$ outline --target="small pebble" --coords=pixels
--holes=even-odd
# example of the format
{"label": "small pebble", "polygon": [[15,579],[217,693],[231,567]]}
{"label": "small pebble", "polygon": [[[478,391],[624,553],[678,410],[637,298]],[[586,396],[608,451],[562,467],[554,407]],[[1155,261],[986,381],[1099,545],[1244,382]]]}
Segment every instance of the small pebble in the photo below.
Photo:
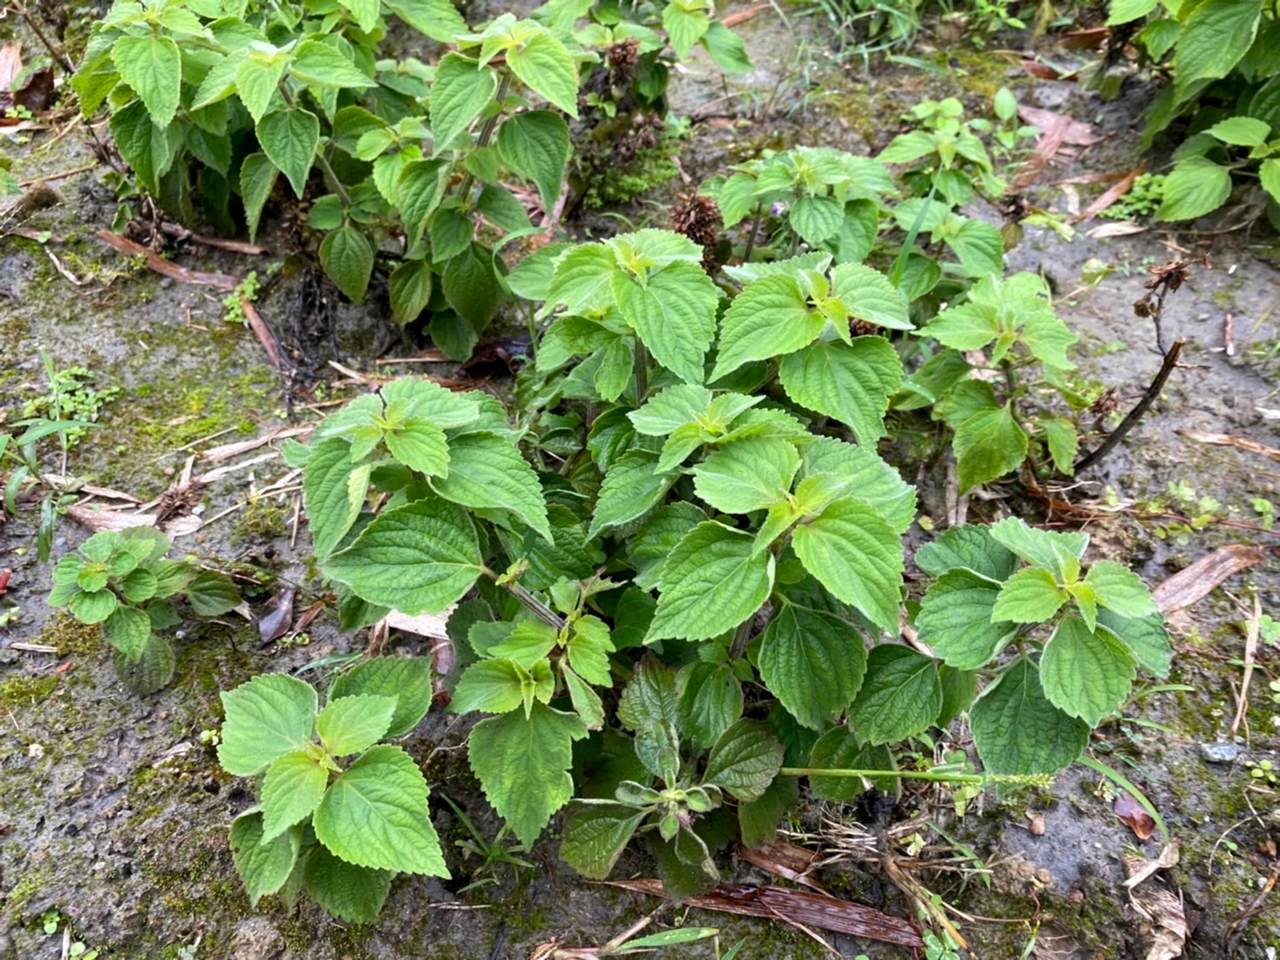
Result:
{"label": "small pebble", "polygon": [[1208,763],[1227,764],[1235,762],[1239,755],[1239,747],[1232,743],[1219,742],[1215,743],[1202,743],[1199,748],[1202,758]]}

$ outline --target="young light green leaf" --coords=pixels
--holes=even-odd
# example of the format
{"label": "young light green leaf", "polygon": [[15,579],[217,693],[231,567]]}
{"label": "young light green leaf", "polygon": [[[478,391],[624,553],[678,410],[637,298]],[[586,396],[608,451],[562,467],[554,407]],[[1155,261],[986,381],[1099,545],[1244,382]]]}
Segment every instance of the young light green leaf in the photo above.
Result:
{"label": "young light green leaf", "polygon": [[309,86],[351,89],[363,89],[376,86],[376,82],[355,66],[350,59],[336,48],[316,39],[308,39],[302,41],[295,50],[289,65],[290,76]]}
{"label": "young light green leaf", "polygon": [[433,155],[437,155],[450,146],[454,139],[473,122],[492,100],[497,86],[497,81],[492,69],[451,51],[436,64],[435,79],[430,92],[430,108],[433,139]]}
{"label": "young light green leaf", "polygon": [[1059,587],[1052,572],[1039,567],[1029,567],[1019,571],[1010,577],[1001,588],[991,613],[992,622],[1037,623],[1050,620],[1067,600],[1067,593]]}
{"label": "young light green leaf", "polygon": [[481,721],[470,732],[468,757],[490,803],[524,845],[531,846],[551,818],[573,795],[573,783],[568,771],[572,764],[572,742],[587,736],[587,730],[576,715],[555,710],[536,702],[527,716],[519,710]]}
{"label": "young light green leaf", "polygon": [[466,22],[450,0],[385,0],[386,4],[396,16],[416,30],[441,43],[452,43],[457,36],[467,32]]}
{"label": "young light green leaf", "polygon": [[1100,561],[1091,565],[1084,582],[1092,587],[1098,603],[1122,617],[1131,618],[1141,618],[1158,615],[1159,611],[1147,587],[1139,577],[1122,564],[1112,561]]}
{"label": "young light green leaf", "polygon": [[801,457],[793,443],[775,438],[757,437],[728,444],[718,449],[694,468],[694,484],[697,495],[715,509],[727,513],[743,514],[766,508],[784,499],[800,466]]}
{"label": "young light green leaf", "polygon": [[419,656],[388,656],[367,658],[349,670],[338,675],[329,690],[330,705],[339,699],[360,695],[378,695],[395,699],[395,707],[389,725],[382,735],[388,738],[400,737],[412,731],[426,714],[433,696],[430,659]]}
{"label": "young light green leaf", "polygon": [[1017,628],[1006,623],[994,623],[992,613],[1001,590],[1000,585],[968,569],[958,568],[943,574],[929,589],[922,601],[916,621],[920,641],[930,647],[935,655],[949,665],[964,670],[978,669],[992,660],[1017,632]]}
{"label": "young light green leaf", "polygon": [[1094,727],[1118,708],[1128,695],[1136,671],[1134,659],[1122,643],[1104,628],[1093,632],[1078,618],[1069,616],[1063,619],[1044,648],[1040,663],[1040,677],[1046,697],[1062,711]]}
{"label": "young light green leaf", "polygon": [[768,688],[799,723],[814,730],[822,730],[852,703],[862,683],[867,661],[867,652],[862,636],[851,624],[832,614],[788,603],[777,611],[764,632],[757,659],[761,677]]}
{"label": "young light green leaf", "polygon": [[386,735],[395,712],[397,697],[375,694],[354,694],[331,701],[318,713],[316,720],[316,731],[326,749],[335,757],[359,753],[376,743]]}
{"label": "young light green leaf", "polygon": [[662,569],[671,553],[684,537],[696,526],[707,519],[705,513],[693,503],[682,501],[663,506],[652,514],[628,541],[628,561],[637,572],[633,582],[644,591],[652,589],[660,583]]}
{"label": "young light green leaf", "polygon": [[1048,569],[1061,572],[1075,563],[1084,553],[1089,541],[1088,533],[1080,532],[1056,532],[1030,526],[1019,517],[1009,517],[985,528],[997,542],[1028,563]]}
{"label": "young light green leaf", "polygon": [[333,782],[311,820],[318,840],[338,858],[359,866],[449,878],[435,831],[428,816],[428,785],[414,760],[398,746],[382,745],[371,748]]}
{"label": "young light green leaf", "polygon": [[831,271],[832,293],[838,298],[853,318],[890,329],[915,330],[908,316],[908,304],[905,295],[882,273],[864,265],[853,263],[841,263]]}
{"label": "young light green leaf", "polygon": [[521,81],[548,101],[573,117],[577,117],[578,81],[576,63],[562,42],[544,28],[520,45],[507,51],[507,64]]}
{"label": "young light green leaf", "polygon": [[1024,775],[1052,773],[1069,765],[1078,757],[1088,742],[1089,726],[1058,709],[1045,697],[1036,666],[1024,658],[1019,658],[1004,671],[996,682],[988,686],[970,709],[970,721],[978,754],[988,771],[995,774]]}
{"label": "young light green leaf", "polygon": [[263,813],[262,830],[262,842],[269,842],[289,828],[311,816],[323,798],[328,780],[328,771],[305,751],[293,751],[275,760],[266,770],[261,793]]}
{"label": "young light green leaf", "polygon": [[626,414],[637,433],[649,436],[665,436],[684,426],[692,423],[707,410],[713,399],[713,393],[704,386],[692,384],[682,384],[666,388],[650,396],[639,409]]}
{"label": "young light green leaf", "polygon": [[219,762],[226,771],[235,776],[255,776],[284,754],[303,749],[310,743],[317,706],[316,691],[305,682],[284,674],[261,674],[232,690],[220,693],[225,719],[222,726],[222,740],[217,750]]}
{"label": "young light green leaf", "polygon": [[899,390],[903,366],[889,341],[879,337],[857,337],[851,345],[840,342],[820,342],[783,358],[780,368],[780,381],[788,396],[799,405],[836,419],[850,427],[861,444],[872,444],[884,433],[883,417],[888,408],[889,397]]}
{"label": "young light green leaf", "polygon": [[871,650],[861,688],[849,712],[851,725],[865,741],[873,745],[895,742],[920,733],[936,722],[942,707],[942,691],[936,662],[904,646],[882,643]]}
{"label": "young light green leaf", "polygon": [[833,502],[811,521],[798,526],[793,533],[792,545],[803,566],[837,598],[854,606],[876,624],[891,632],[897,632],[902,575],[904,567],[901,539],[871,505],[854,499],[841,499]]}
{"label": "young light green leaf", "polygon": [[713,637],[732,629],[756,612],[767,598],[773,582],[774,558],[766,553],[752,553],[752,536],[709,520],[698,525],[677,545],[663,566],[659,602],[646,642],[665,638],[704,639]]}
{"label": "young light green leaf", "polygon": [[1165,178],[1161,205],[1156,214],[1156,219],[1162,221],[1174,221],[1191,220],[1206,215],[1221,206],[1230,196],[1232,183],[1229,169],[1204,157],[1194,156],[1181,159]]}
{"label": "young light green leaf", "polygon": [[360,534],[350,546],[330,556],[322,565],[327,576],[344,584],[365,601],[411,614],[441,611],[469,589],[484,568],[472,521],[459,507],[441,500],[424,499],[382,512]]}

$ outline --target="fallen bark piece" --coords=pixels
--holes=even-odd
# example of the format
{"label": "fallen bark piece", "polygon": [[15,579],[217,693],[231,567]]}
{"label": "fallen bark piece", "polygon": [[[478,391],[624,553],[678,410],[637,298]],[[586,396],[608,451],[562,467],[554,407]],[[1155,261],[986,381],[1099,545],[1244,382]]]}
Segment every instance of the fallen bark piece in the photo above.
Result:
{"label": "fallen bark piece", "polygon": [[1103,138],[1094,126],[1088,123],[1076,120],[1068,115],[1020,104],[1018,110],[1019,116],[1027,123],[1038,128],[1043,132],[1047,133],[1055,127],[1062,127],[1061,135],[1062,143],[1079,146],[1087,146],[1100,142]]}
{"label": "fallen bark piece", "polygon": [[1280,449],[1243,437],[1228,434],[1198,431],[1186,429],[1178,429],[1177,433],[1188,440],[1209,445],[1229,446],[1276,461],[1280,463]]}
{"label": "fallen bark piece", "polygon": [[1146,171],[1148,165],[1144,162],[1123,175],[1120,180],[1106,190],[1080,213],[1072,217],[1070,222],[1077,223],[1088,221],[1117,202],[1122,197],[1130,191],[1138,176]]}
{"label": "fallen bark piece", "polygon": [[[908,921],[869,907],[813,892],[790,890],[779,887],[754,887],[743,885],[722,884],[706,894],[687,898],[682,902],[689,906],[741,915],[780,920],[803,926],[822,929],[906,947],[922,948],[923,941],[915,925]],[[609,885],[666,899],[667,894],[660,880],[651,878],[625,881],[608,881]]]}
{"label": "fallen bark piece", "polygon": [[281,427],[250,440],[238,441],[217,446],[201,452],[199,456],[202,460],[217,463],[257,449],[273,441],[299,437],[313,432],[314,426],[302,426],[300,427]]}
{"label": "fallen bark piece", "polygon": [[825,890],[808,876],[808,872],[813,868],[818,858],[816,854],[806,848],[781,840],[774,840],[756,847],[739,846],[739,857],[757,867],[786,880],[801,884],[824,894]]}
{"label": "fallen bark piece", "polygon": [[1230,577],[1264,560],[1268,555],[1265,549],[1244,544],[1231,544],[1205,556],[1165,580],[1151,591],[1161,613],[1166,615],[1193,605]]}
{"label": "fallen bark piece", "polygon": [[119,531],[135,527],[157,526],[171,538],[192,534],[202,527],[202,520],[194,515],[178,516],[161,522],[157,513],[100,509],[75,504],[66,508],[66,515],[76,522],[94,532],[109,530]]}
{"label": "fallen bark piece", "polygon": [[98,238],[122,254],[129,257],[143,257],[149,269],[166,277],[185,284],[209,286],[226,292],[235,290],[239,282],[235,277],[223,274],[193,271],[166,260],[154,251],[111,231],[105,229],[95,232]]}

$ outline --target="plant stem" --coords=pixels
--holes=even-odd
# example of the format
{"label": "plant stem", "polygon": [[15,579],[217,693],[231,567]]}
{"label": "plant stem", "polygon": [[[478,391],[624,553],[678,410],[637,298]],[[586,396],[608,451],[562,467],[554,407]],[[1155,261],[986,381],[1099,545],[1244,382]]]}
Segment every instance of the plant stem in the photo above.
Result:
{"label": "plant stem", "polygon": [[558,630],[564,629],[565,620],[558,614],[535,596],[528,590],[513,580],[504,580],[496,573],[486,567],[483,572],[510,593],[541,620]]}
{"label": "plant stem", "polygon": [[748,241],[744,251],[743,259],[743,263],[749,263],[751,259],[757,240],[757,236],[763,220],[763,203],[758,203],[754,212],[752,228],[748,237]]}
{"label": "plant stem", "polygon": [[[477,149],[487,146],[497,125],[498,120],[501,114],[501,104],[505,99],[510,87],[510,76],[504,73],[495,96],[495,101],[499,106],[499,111],[485,121],[478,135],[476,145]],[[474,182],[474,176],[469,170],[465,175],[457,194],[466,201]]]}
{"label": "plant stem", "polygon": [[1140,400],[1113,431],[1107,437],[1099,447],[1076,462],[1073,469],[1076,474],[1100,461],[1130,432],[1158,397],[1172,372],[1175,368],[1181,351],[1185,343],[1185,339],[1177,339],[1165,355],[1160,369]]}
{"label": "plant stem", "polygon": [[647,390],[647,374],[648,352],[644,343],[637,336],[634,351],[634,374],[636,390],[636,401],[637,407],[643,403]]}
{"label": "plant stem", "polygon": [[780,775],[796,777],[802,776],[859,779],[887,778],[908,779],[938,782],[947,782],[985,784],[991,779],[987,775],[940,771],[910,771],[829,768],[784,767],[779,770]]}

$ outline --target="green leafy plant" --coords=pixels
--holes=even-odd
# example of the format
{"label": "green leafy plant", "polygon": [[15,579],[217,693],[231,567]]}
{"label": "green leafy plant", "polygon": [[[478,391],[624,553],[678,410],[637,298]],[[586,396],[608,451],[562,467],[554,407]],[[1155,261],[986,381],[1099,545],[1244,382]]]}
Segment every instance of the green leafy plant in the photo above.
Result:
{"label": "green leafy plant", "polygon": [[234,864],[254,905],[264,896],[278,893],[290,904],[304,891],[332,916],[358,923],[376,919],[396,874],[403,872],[448,878],[449,874],[428,811],[429,787],[416,761],[400,747],[379,741],[409,733],[425,714],[431,699],[430,669],[423,658],[391,657],[361,663],[334,681],[322,710],[314,687],[286,674],[263,674],[222,695],[225,718],[217,754],[222,768],[235,777],[261,777],[258,804],[238,815],[229,828]]}
{"label": "green leafy plant", "polygon": [[1139,666],[1157,676],[1167,675],[1173,654],[1156,605],[1142,581],[1119,562],[1097,561],[1084,570],[1081,560],[1089,541],[1085,533],[1056,533],[1034,528],[1015,517],[984,527],[965,526],[950,530],[916,553],[916,565],[936,579],[923,598],[916,620],[920,640],[948,667],[965,672],[989,670],[1002,651],[1012,646],[1019,654],[991,676],[968,712],[978,753],[987,771],[1015,774],[1051,772],[1073,761],[1087,744],[1089,730],[1113,714],[1126,699]]}
{"label": "green leafy plant", "polygon": [[1152,102],[1144,135],[1145,145],[1184,116],[1190,119],[1183,140],[1174,155],[1175,162],[1165,181],[1157,219],[1167,221],[1193,220],[1210,213],[1225,204],[1233,192],[1233,177],[1248,182],[1256,179],[1271,222],[1280,229],[1280,70],[1274,53],[1280,43],[1280,26],[1274,7],[1261,0],[1211,0],[1207,3],[1158,5],[1154,0],[1111,0],[1108,26],[1137,32],[1137,41],[1147,58],[1169,74],[1170,81]]}
{"label": "green leafy plant", "polygon": [[114,648],[117,674],[137,693],[151,693],[168,684],[174,674],[175,656],[171,645],[161,633],[181,622],[173,603],[175,598],[184,598],[194,616],[217,617],[241,603],[235,584],[223,574],[200,569],[192,560],[167,559],[171,541],[163,534],[151,527],[138,527],[120,531],[102,531],[85,540],[76,553],[65,555],[54,568],[48,603],[55,607],[66,607],[75,620],[88,625],[101,624],[106,641]]}
{"label": "green leafy plant", "polygon": [[940,101],[925,100],[915,105],[906,118],[916,129],[896,136],[877,157],[884,164],[911,165],[903,177],[917,196],[931,195],[935,192],[952,205],[968,202],[975,196],[973,183],[977,181],[989,197],[999,197],[1007,186],[996,174],[985,144],[965,118],[963,103],[950,96]]}

